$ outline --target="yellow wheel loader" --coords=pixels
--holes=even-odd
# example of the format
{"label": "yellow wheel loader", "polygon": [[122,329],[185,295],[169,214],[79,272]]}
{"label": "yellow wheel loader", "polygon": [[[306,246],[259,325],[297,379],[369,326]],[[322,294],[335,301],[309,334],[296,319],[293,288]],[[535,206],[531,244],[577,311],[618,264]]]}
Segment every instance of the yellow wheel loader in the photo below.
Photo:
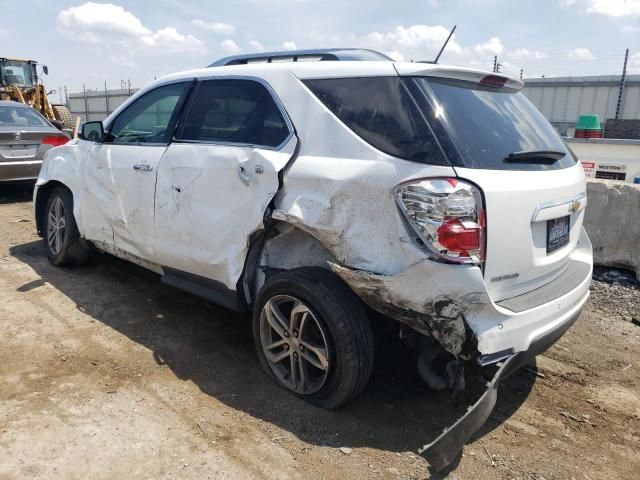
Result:
{"label": "yellow wheel loader", "polygon": [[[37,61],[5,58],[0,57],[0,100],[11,100],[28,105],[37,110],[59,129],[69,129],[73,128],[71,113],[65,105],[55,105],[50,102],[44,85],[37,76]],[[48,67],[43,64],[42,69],[43,74],[48,75]]]}

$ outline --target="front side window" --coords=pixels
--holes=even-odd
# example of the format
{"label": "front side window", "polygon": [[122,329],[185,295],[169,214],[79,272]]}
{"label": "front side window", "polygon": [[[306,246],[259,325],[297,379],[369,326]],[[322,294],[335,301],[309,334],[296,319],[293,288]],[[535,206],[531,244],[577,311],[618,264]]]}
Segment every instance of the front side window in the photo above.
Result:
{"label": "front side window", "polygon": [[180,140],[189,141],[235,143],[278,147],[289,135],[289,129],[272,96],[264,86],[256,81],[235,79],[206,80],[200,84],[185,122]]}
{"label": "front side window", "polygon": [[426,121],[399,77],[368,77],[364,78],[345,78],[308,80],[303,83],[322,101],[327,108],[360,137],[377,149],[390,155],[409,160],[438,165],[448,164]]}
{"label": "front side window", "polygon": [[113,143],[168,143],[173,133],[172,129],[177,115],[177,107],[181,98],[187,90],[188,83],[184,82],[159,87],[143,95],[126,108],[111,124],[109,132]]}

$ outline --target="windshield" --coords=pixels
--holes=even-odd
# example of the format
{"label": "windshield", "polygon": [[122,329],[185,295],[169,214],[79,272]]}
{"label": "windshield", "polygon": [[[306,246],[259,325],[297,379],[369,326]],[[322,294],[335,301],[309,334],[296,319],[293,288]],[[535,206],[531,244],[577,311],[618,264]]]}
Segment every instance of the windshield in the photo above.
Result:
{"label": "windshield", "polygon": [[0,76],[3,85],[14,85],[26,87],[31,87],[35,84],[34,72],[34,68],[33,64],[23,61],[4,60],[0,64]]}
{"label": "windshield", "polygon": [[[511,89],[484,87],[466,82],[417,77],[405,79],[406,84],[421,107],[453,164],[470,168],[505,170],[544,170],[564,168],[574,165],[575,161],[562,139],[545,117],[536,109],[522,93]],[[562,155],[558,160],[528,155],[526,161],[514,162],[506,159],[512,152],[557,151]]]}
{"label": "windshield", "polygon": [[37,112],[31,108],[19,106],[8,106],[0,105],[0,128],[7,127],[43,127],[50,126],[48,122]]}

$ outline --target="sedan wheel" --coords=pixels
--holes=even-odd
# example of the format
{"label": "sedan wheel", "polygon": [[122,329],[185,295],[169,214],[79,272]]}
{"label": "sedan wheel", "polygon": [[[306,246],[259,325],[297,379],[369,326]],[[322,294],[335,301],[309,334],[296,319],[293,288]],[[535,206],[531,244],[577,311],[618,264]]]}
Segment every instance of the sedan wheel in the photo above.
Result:
{"label": "sedan wheel", "polygon": [[309,307],[302,301],[290,295],[278,295],[271,298],[265,303],[260,316],[260,338],[262,349],[270,369],[280,382],[296,393],[306,395],[315,393],[322,388],[326,381],[330,368],[329,346],[327,340],[329,338],[322,325]]}

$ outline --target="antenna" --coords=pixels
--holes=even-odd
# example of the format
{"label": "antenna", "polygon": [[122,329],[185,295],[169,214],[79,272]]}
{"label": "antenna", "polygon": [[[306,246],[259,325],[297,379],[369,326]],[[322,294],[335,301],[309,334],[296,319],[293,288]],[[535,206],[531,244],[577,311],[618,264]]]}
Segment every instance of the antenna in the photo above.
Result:
{"label": "antenna", "polygon": [[457,25],[454,25],[443,45],[440,50],[438,54],[433,62],[435,64],[437,64],[439,59],[451,38],[457,27]]}

